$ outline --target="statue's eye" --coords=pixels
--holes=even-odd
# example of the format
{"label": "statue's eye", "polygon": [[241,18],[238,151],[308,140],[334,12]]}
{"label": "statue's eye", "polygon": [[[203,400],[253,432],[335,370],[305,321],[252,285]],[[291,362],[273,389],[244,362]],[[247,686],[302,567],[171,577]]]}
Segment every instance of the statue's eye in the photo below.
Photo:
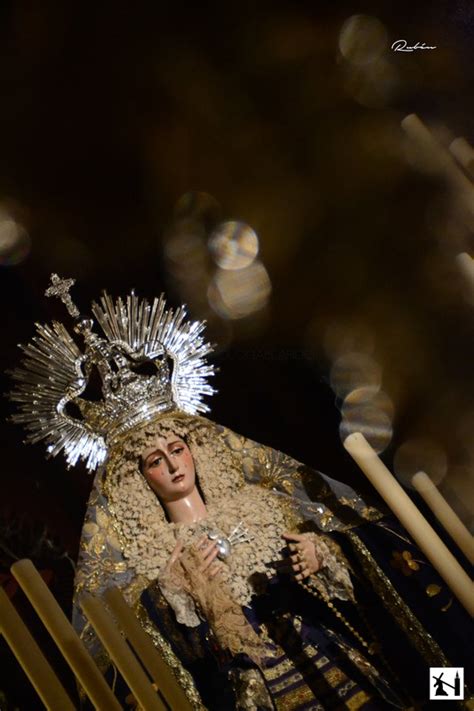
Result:
{"label": "statue's eye", "polygon": [[173,449],[171,453],[174,455],[178,455],[182,453],[184,451],[184,447],[180,446],[182,447],[178,447],[174,449]]}
{"label": "statue's eye", "polygon": [[156,467],[160,465],[162,461],[162,457],[156,457],[148,464],[149,468],[151,468]]}

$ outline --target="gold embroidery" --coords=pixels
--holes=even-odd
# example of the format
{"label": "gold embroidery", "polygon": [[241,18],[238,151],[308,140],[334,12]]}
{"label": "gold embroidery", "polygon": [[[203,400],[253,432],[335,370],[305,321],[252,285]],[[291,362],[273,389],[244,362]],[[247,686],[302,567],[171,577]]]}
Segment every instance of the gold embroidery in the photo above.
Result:
{"label": "gold embroidery", "polygon": [[276,679],[291,670],[294,666],[292,662],[287,658],[278,664],[270,668],[264,669],[263,672],[266,678],[270,681]]}
{"label": "gold embroidery", "polygon": [[334,688],[338,686],[343,682],[346,682],[348,679],[347,675],[341,670],[336,667],[334,667],[323,674],[328,683]]}
{"label": "gold embroidery", "polygon": [[298,682],[303,682],[303,677],[299,671],[295,670],[290,674],[283,680],[272,684],[271,689],[273,694],[276,694],[281,691]]}
{"label": "gold embroidery", "polygon": [[356,711],[363,706],[363,705],[372,698],[364,691],[360,691],[357,693],[344,703],[346,707],[349,711]]}
{"label": "gold embroidery", "polygon": [[374,522],[379,521],[384,516],[379,510],[374,507],[370,506],[364,506],[361,511],[361,515],[368,520]]}
{"label": "gold embroidery", "polygon": [[[309,687],[303,686],[296,689],[276,698],[275,701],[278,711],[291,711],[298,708],[299,706],[309,702],[315,700],[314,694]],[[318,703],[318,707],[322,708]]]}
{"label": "gold embroidery", "polygon": [[316,660],[315,658],[318,656],[318,650],[311,645],[307,645],[302,652],[291,659],[285,658],[282,661],[271,667],[263,670],[265,677],[270,681],[284,675],[297,666],[310,662],[315,664],[318,669],[329,663],[328,657],[323,656]]}
{"label": "gold embroidery", "polygon": [[319,669],[323,668],[325,666],[329,663],[329,659],[327,657],[323,656],[321,656],[316,662],[316,667]]}
{"label": "gold embroidery", "polygon": [[410,551],[405,550],[401,553],[398,551],[392,551],[392,559],[390,563],[392,567],[401,571],[405,576],[409,576],[415,571],[419,570],[420,566],[417,561],[413,560],[412,555]]}
{"label": "gold embroidery", "polygon": [[451,597],[448,603],[444,606],[441,609],[442,612],[446,612],[451,606],[453,602],[453,597]]}
{"label": "gold embroidery", "polygon": [[452,666],[441,649],[400,596],[389,579],[381,569],[357,534],[349,531],[348,536],[360,561],[365,574],[387,609],[421,655],[430,666]]}

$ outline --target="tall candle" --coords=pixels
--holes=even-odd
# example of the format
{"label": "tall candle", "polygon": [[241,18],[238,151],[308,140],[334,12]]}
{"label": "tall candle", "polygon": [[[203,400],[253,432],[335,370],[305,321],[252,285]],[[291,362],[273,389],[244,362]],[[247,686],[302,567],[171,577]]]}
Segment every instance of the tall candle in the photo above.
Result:
{"label": "tall candle", "polygon": [[471,212],[474,210],[473,202],[474,190],[473,185],[458,166],[451,155],[444,147],[439,144],[430,131],[419,118],[416,114],[410,114],[402,120],[401,125],[404,130],[416,144],[422,148],[425,152],[435,163],[436,168],[441,172],[443,172],[454,187],[459,190],[466,197],[466,204]]}
{"label": "tall candle", "polygon": [[447,502],[436,486],[430,478],[425,472],[420,471],[412,477],[412,481],[413,485],[431,509],[437,518],[465,555],[471,564],[474,563],[474,538]]}
{"label": "tall candle", "polygon": [[460,137],[453,140],[449,147],[450,151],[471,177],[474,177],[474,150],[466,140],[465,138]]}
{"label": "tall candle", "polygon": [[394,477],[380,459],[361,433],[353,433],[346,438],[344,446],[415,541],[469,613],[474,616],[474,585],[460,565]]}
{"label": "tall candle", "polygon": [[0,630],[42,701],[48,710],[55,711],[74,711],[74,705],[32,636],[2,587],[0,585]]}
{"label": "tall candle", "polygon": [[172,674],[170,668],[154,646],[149,636],[141,626],[136,616],[128,605],[118,588],[109,588],[104,595],[107,604],[125,635],[171,708],[186,711],[192,711],[192,707],[180,685]]}
{"label": "tall candle", "polygon": [[157,694],[142,667],[120,633],[111,616],[100,598],[87,594],[80,598],[81,607],[91,623],[102,643],[119,670],[139,704],[147,711],[166,711],[166,706]]}
{"label": "tall candle", "polygon": [[474,259],[470,255],[465,252],[459,253],[456,257],[456,261],[467,283],[473,292],[474,294]]}
{"label": "tall candle", "polygon": [[102,711],[121,711],[121,707],[93,660],[49,589],[30,560],[25,559],[17,562],[11,567],[11,571],[54,640],[88,696],[96,707]]}

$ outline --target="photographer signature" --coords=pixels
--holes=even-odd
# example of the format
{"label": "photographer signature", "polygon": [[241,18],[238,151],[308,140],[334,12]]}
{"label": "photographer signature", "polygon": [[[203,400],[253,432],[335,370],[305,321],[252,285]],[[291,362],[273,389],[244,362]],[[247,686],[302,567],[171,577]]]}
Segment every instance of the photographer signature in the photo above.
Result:
{"label": "photographer signature", "polygon": [[407,46],[407,41],[403,39],[399,39],[394,42],[391,46],[392,51],[411,52],[418,50],[432,50],[438,48],[435,46],[429,46],[424,43],[417,42],[414,46]]}

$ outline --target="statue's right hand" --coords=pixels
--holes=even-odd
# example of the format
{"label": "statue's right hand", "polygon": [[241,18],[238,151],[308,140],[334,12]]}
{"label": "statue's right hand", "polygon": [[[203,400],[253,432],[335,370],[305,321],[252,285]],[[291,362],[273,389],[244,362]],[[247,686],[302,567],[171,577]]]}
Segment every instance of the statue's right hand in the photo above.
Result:
{"label": "statue's right hand", "polygon": [[181,555],[183,551],[184,545],[183,540],[179,539],[176,544],[168,560],[166,567],[166,572],[169,573],[174,565]]}
{"label": "statue's right hand", "polygon": [[219,562],[215,560],[219,552],[215,541],[209,541],[208,536],[204,536],[198,541],[196,549],[198,557],[200,561],[199,571],[209,578],[213,578],[222,570],[222,566]]}
{"label": "statue's right hand", "polygon": [[[222,569],[222,565],[215,560],[218,554],[217,546],[215,541],[209,541],[208,536],[203,536],[194,547],[194,552],[199,562],[197,569],[193,568],[199,573],[210,579],[214,578]],[[166,567],[166,572],[171,574],[174,565],[182,556],[185,552],[184,543],[180,538],[177,542],[168,560]],[[183,558],[183,561],[189,572],[189,570]]]}

